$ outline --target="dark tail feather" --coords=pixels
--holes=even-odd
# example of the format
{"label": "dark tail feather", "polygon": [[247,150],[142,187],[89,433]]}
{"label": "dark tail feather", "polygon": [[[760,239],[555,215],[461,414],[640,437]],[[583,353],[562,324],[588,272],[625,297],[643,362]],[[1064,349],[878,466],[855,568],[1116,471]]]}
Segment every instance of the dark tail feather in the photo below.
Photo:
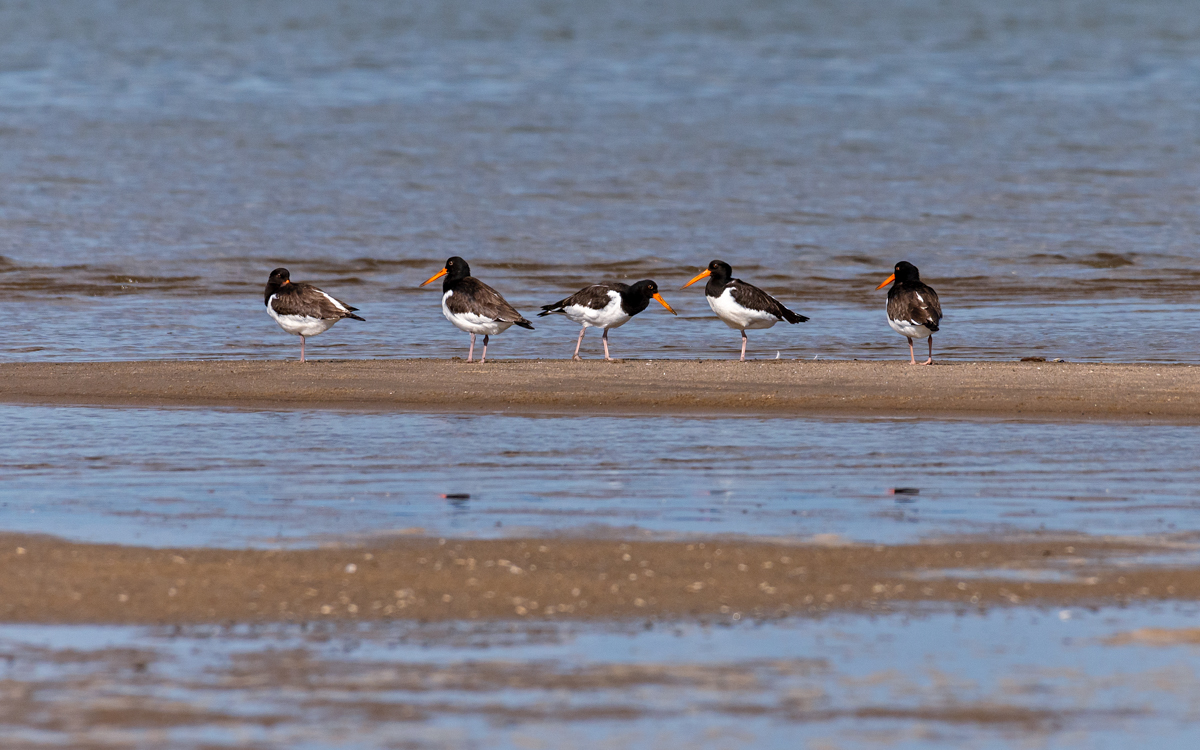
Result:
{"label": "dark tail feather", "polygon": [[549,305],[541,306],[542,312],[538,313],[538,317],[543,317],[556,312],[561,312],[563,307],[563,301]]}
{"label": "dark tail feather", "polygon": [[808,317],[798,314],[786,308],[781,306],[783,317],[788,323],[794,324],[809,321]]}
{"label": "dark tail feather", "polygon": [[[349,313],[344,316],[345,317],[365,322],[365,318],[359,316],[351,313]],[[355,307],[351,309],[356,309]]]}
{"label": "dark tail feather", "polygon": [[928,322],[924,324],[931,332],[937,332],[939,329],[939,324],[934,322]]}
{"label": "dark tail feather", "polygon": [[530,321],[523,318],[521,318],[515,321],[515,325],[531,330],[535,330]]}

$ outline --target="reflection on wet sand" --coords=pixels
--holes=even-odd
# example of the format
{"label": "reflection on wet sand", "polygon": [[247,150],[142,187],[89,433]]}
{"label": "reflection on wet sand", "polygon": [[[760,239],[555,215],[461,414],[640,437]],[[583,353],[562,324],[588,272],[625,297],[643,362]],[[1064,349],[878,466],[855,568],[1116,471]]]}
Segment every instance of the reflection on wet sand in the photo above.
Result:
{"label": "reflection on wet sand", "polygon": [[[1018,609],[1019,613],[913,614],[697,625],[672,620],[619,623],[508,622],[237,624],[154,627],[0,627],[0,739],[7,748],[145,746],[180,748],[245,747],[397,747],[412,748],[657,747],[668,737],[702,747],[793,746],[798,742],[874,747],[1049,746],[1058,742],[1155,736],[1166,747],[1186,747],[1186,717],[1196,710],[1200,682],[1186,646],[1150,649],[1124,639],[1124,632],[1140,632],[1147,620],[1184,623],[1194,611],[1147,614],[1135,608],[1093,617],[1086,609]],[[1055,630],[1065,637],[1045,639],[1043,630]]]}
{"label": "reflection on wet sand", "polygon": [[[597,721],[637,724],[682,716],[699,709],[720,722],[742,719],[807,724],[845,719],[973,725],[1037,734],[1104,717],[1109,721],[1145,713],[1137,708],[1120,712],[1080,709],[1048,709],[1003,702],[1006,697],[941,705],[938,695],[915,695],[916,704],[830,706],[829,694],[817,685],[843,679],[826,659],[749,660],[732,663],[569,664],[550,661],[493,661],[475,658],[455,664],[357,660],[323,656],[308,646],[276,651],[264,637],[260,649],[197,673],[186,667],[183,679],[173,676],[181,670],[153,648],[154,638],[141,650],[111,649],[88,652],[14,647],[4,652],[10,667],[48,671],[54,676],[38,681],[12,680],[0,716],[0,725],[57,733],[70,726],[86,727],[95,734],[121,730],[138,732],[205,726],[230,732],[256,729],[282,735],[302,729],[314,733],[321,724],[352,720],[375,733],[395,725],[468,717],[480,723],[504,726],[553,723],[585,725]],[[205,702],[241,693],[261,696],[238,710],[205,709]],[[294,696],[290,707],[261,694],[267,687],[276,697]],[[119,675],[132,690],[114,691],[111,680]],[[642,696],[653,690],[664,697],[650,702]],[[901,682],[893,676],[880,674],[875,680]],[[485,644],[489,634],[484,629],[474,636]],[[49,692],[71,699],[47,700]],[[172,693],[186,700],[156,697]]]}
{"label": "reflection on wet sand", "polygon": [[[0,406],[9,439],[0,444],[5,496],[0,502],[0,523],[6,530],[56,534],[70,539],[167,547],[301,545],[394,533],[483,537],[566,534],[608,538],[643,534],[750,535],[806,540],[821,534],[876,544],[995,530],[1085,530],[1093,534],[1158,535],[1197,524],[1200,469],[1194,449],[1198,428],[1185,424],[940,420],[921,418],[819,418],[525,416],[410,413],[405,411],[277,410],[271,411]],[[898,454],[894,445],[931,445],[927,452]],[[468,367],[446,363],[443,371],[472,377]],[[915,369],[899,363],[878,369],[906,375]],[[734,373],[739,363],[714,363],[714,372]],[[895,487],[920,488],[920,495],[888,494]],[[88,365],[79,365],[80,382],[95,376]],[[127,384],[141,388],[133,363]],[[293,373],[298,362],[268,366]],[[322,366],[336,381],[341,365]],[[1156,368],[1133,368],[1158,381]],[[629,362],[622,371],[655,368]],[[1015,365],[1036,376],[1038,364]]]}

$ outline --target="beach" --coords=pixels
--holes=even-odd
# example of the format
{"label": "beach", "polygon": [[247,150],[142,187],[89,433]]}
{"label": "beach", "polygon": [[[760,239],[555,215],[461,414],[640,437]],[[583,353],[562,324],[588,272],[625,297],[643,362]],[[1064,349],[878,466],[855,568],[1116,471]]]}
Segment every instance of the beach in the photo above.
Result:
{"label": "beach", "polygon": [[[752,722],[757,736],[782,746],[789,731],[818,736],[844,725],[910,725],[1041,742],[1077,728],[1155,727],[1184,711],[1196,684],[1185,657],[1200,639],[1192,619],[1163,608],[1195,607],[1200,591],[1194,544],[1182,539],[1031,534],[1002,538],[962,537],[892,545],[853,544],[834,539],[691,538],[674,540],[562,537],[494,539],[395,537],[301,549],[158,548],[80,543],[42,535],[0,535],[0,655],[7,671],[0,685],[0,720],[20,733],[165,736],[182,745],[192,733],[333,745],[343,736],[420,738],[415,747],[453,747],[466,724],[474,735],[494,730],[515,746],[564,726],[619,743],[634,726],[685,732],[698,721],[709,729],[702,741],[725,740],[728,722]],[[1128,690],[1157,702],[1153,712],[1127,700]],[[964,684],[958,673],[987,675],[980,684]]]}

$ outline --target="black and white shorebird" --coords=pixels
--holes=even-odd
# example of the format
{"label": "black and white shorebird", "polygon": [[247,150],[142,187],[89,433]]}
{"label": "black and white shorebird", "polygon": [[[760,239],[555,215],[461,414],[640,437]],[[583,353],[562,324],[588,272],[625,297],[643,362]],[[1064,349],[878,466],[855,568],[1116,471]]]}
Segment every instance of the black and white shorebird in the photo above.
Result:
{"label": "black and white shorebird", "polygon": [[706,300],[714,312],[727,326],[741,331],[742,344],[740,361],[744,361],[747,342],[746,329],[766,329],[783,320],[793,324],[809,321],[808,317],[793,312],[761,289],[739,279],[732,278],[732,269],[729,264],[719,260],[712,260],[707,268],[682,287],[686,288],[704,278],[709,278],[705,288]]}
{"label": "black and white shorebird", "polygon": [[646,279],[630,285],[618,282],[605,282],[589,286],[564,299],[550,305],[542,306],[539,318],[554,313],[561,314],[582,326],[572,360],[578,361],[581,343],[588,327],[602,328],[605,360],[611,361],[608,345],[608,331],[626,324],[633,316],[645,310],[652,298],[657,301],[672,314],[677,314],[660,295],[656,282]]}
{"label": "black and white shorebird", "polygon": [[932,353],[933,333],[938,331],[942,313],[939,299],[935,290],[921,282],[918,268],[905,260],[895,265],[893,274],[876,287],[877,291],[890,283],[886,309],[889,326],[894,330],[907,338],[910,351],[910,364],[916,364],[913,343],[913,338],[929,338],[929,358],[921,364],[928,365],[933,363]]}
{"label": "black and white shorebird", "polygon": [[265,290],[265,305],[269,314],[285,332],[301,336],[301,362],[305,362],[305,338],[323,333],[344,317],[362,321],[366,319],[354,314],[358,309],[347,305],[309,283],[295,283],[290,280],[290,272],[285,268],[277,268],[271,272]]}
{"label": "black and white shorebird", "polygon": [[533,326],[494,289],[470,275],[469,264],[462,257],[455,256],[448,259],[443,269],[420,285],[424,286],[444,276],[442,306],[444,316],[459,329],[471,334],[471,343],[467,362],[472,362],[476,335],[484,334],[483,349],[480,364],[485,361],[489,337],[503,332],[513,325],[532,330]]}

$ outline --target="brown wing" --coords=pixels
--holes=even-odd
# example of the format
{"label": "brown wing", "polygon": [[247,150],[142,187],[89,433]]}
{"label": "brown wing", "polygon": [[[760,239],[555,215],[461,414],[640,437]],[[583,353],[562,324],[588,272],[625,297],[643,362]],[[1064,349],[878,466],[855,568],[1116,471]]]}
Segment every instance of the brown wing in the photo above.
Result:
{"label": "brown wing", "polygon": [[765,311],[781,319],[793,324],[806,321],[810,318],[793,312],[767,293],[755,286],[739,279],[733,279],[727,286],[731,291],[734,301],[746,308]]}
{"label": "brown wing", "polygon": [[471,313],[496,321],[510,322],[523,327],[532,328],[529,322],[497,292],[489,286],[473,277],[467,277],[459,281],[445,304],[451,312],[460,314]]}
{"label": "brown wing", "polygon": [[619,292],[628,290],[630,286],[617,282],[607,282],[589,286],[570,296],[550,305],[541,306],[542,312],[538,316],[543,316],[560,311],[566,307],[576,305],[599,310],[604,308],[613,301],[609,294],[609,290]]}
{"label": "brown wing", "polygon": [[897,321],[908,321],[918,325],[924,325],[932,331],[937,331],[942,317],[942,311],[937,293],[930,286],[917,282],[894,287],[889,292],[887,310],[889,319]]}
{"label": "brown wing", "polygon": [[293,315],[324,319],[340,319],[346,317],[362,320],[359,316],[352,314],[358,309],[338,301],[311,284],[303,283],[291,283],[282,287],[276,292],[272,306],[275,312],[282,315]]}

